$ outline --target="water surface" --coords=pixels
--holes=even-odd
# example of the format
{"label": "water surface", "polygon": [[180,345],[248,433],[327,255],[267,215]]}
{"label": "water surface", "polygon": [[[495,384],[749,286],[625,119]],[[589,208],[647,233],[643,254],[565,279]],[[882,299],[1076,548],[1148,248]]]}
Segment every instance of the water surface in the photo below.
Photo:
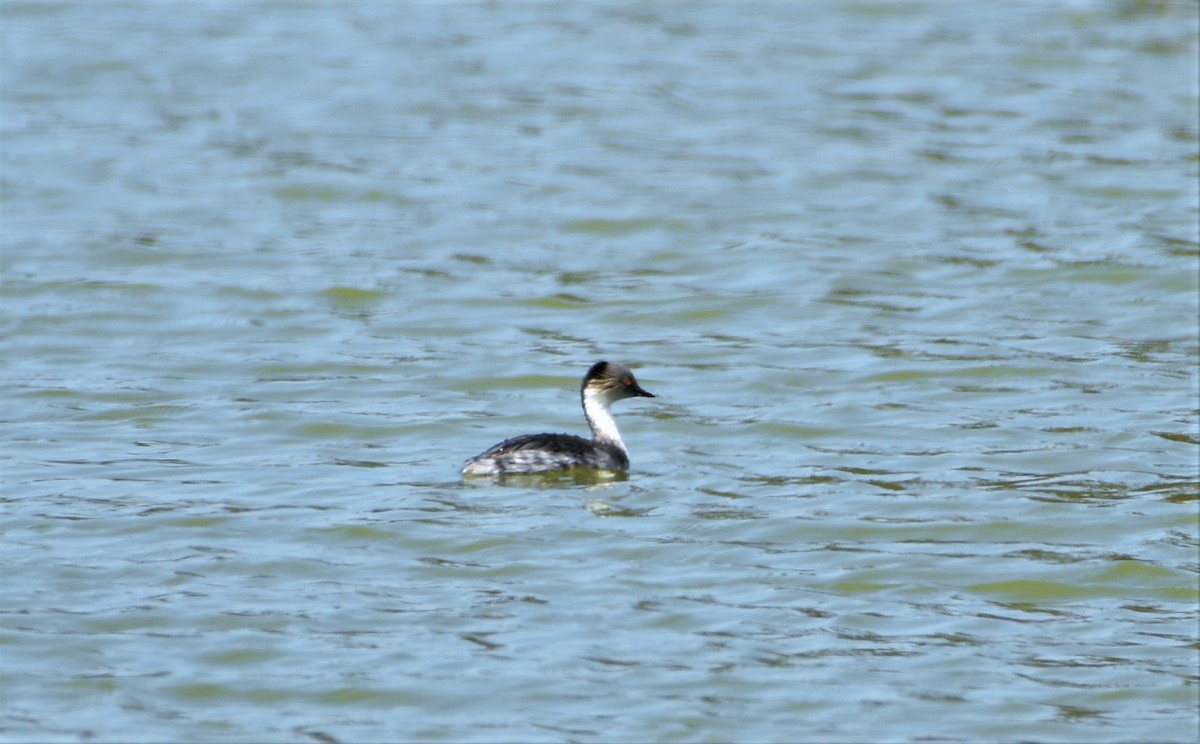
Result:
{"label": "water surface", "polygon": [[[0,738],[10,741],[1195,741],[1197,726],[1198,415],[1197,10],[1193,2],[942,3],[206,4],[5,3],[0,9],[0,218],[3,541],[0,545]],[[634,463],[627,478],[459,480],[460,462],[504,437],[537,430],[581,432],[578,379],[600,357],[631,363],[655,399],[622,402],[616,411]]]}

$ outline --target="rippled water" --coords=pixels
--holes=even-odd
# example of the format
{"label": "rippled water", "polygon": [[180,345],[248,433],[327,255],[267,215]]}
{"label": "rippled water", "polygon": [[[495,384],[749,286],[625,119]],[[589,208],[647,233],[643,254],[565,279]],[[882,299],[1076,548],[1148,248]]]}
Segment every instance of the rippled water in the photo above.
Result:
{"label": "rippled water", "polygon": [[[3,428],[0,566],[0,738],[10,741],[1195,741],[1198,721],[1198,373],[1197,7],[1192,2],[1013,3],[204,4],[6,3],[0,7]],[[657,399],[622,402],[616,411],[634,463],[627,478],[459,480],[460,462],[502,438],[527,431],[582,431],[576,386],[597,358],[630,362]]]}

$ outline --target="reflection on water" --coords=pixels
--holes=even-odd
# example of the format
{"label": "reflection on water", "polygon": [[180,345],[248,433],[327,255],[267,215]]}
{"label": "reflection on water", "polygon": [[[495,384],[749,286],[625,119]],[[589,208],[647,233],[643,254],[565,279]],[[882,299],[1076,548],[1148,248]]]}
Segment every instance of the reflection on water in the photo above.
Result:
{"label": "reflection on water", "polygon": [[[1196,5],[1191,3],[927,5],[895,3],[538,6],[230,5],[182,15],[165,6],[3,5],[3,354],[4,410],[0,729],[11,740],[314,740],[1191,741],[1196,730],[1197,366]],[[633,470],[461,479],[456,468],[498,431],[580,431],[574,388],[580,368],[603,357],[651,370],[656,407],[621,412]]]}

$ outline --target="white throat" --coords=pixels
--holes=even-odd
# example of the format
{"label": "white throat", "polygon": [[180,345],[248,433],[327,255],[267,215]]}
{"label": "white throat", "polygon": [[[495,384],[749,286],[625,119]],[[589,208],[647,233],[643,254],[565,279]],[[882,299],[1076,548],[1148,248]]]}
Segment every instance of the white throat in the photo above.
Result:
{"label": "white throat", "polygon": [[610,403],[606,395],[585,390],[582,397],[584,411],[595,441],[607,441],[614,444],[624,451],[625,447],[622,441],[614,419],[610,411]]}

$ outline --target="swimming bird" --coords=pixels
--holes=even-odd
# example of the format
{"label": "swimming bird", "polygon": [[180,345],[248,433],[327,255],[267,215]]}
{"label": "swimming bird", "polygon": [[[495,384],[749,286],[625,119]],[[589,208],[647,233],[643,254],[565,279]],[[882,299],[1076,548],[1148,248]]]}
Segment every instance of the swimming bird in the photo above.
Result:
{"label": "swimming bird", "polygon": [[611,405],[618,400],[633,397],[657,397],[640,387],[631,370],[622,364],[599,361],[588,370],[581,384],[581,403],[593,438],[589,440],[575,435],[546,433],[523,435],[505,440],[467,461],[461,471],[466,475],[527,474],[583,468],[623,471],[629,468],[629,457],[610,410]]}

